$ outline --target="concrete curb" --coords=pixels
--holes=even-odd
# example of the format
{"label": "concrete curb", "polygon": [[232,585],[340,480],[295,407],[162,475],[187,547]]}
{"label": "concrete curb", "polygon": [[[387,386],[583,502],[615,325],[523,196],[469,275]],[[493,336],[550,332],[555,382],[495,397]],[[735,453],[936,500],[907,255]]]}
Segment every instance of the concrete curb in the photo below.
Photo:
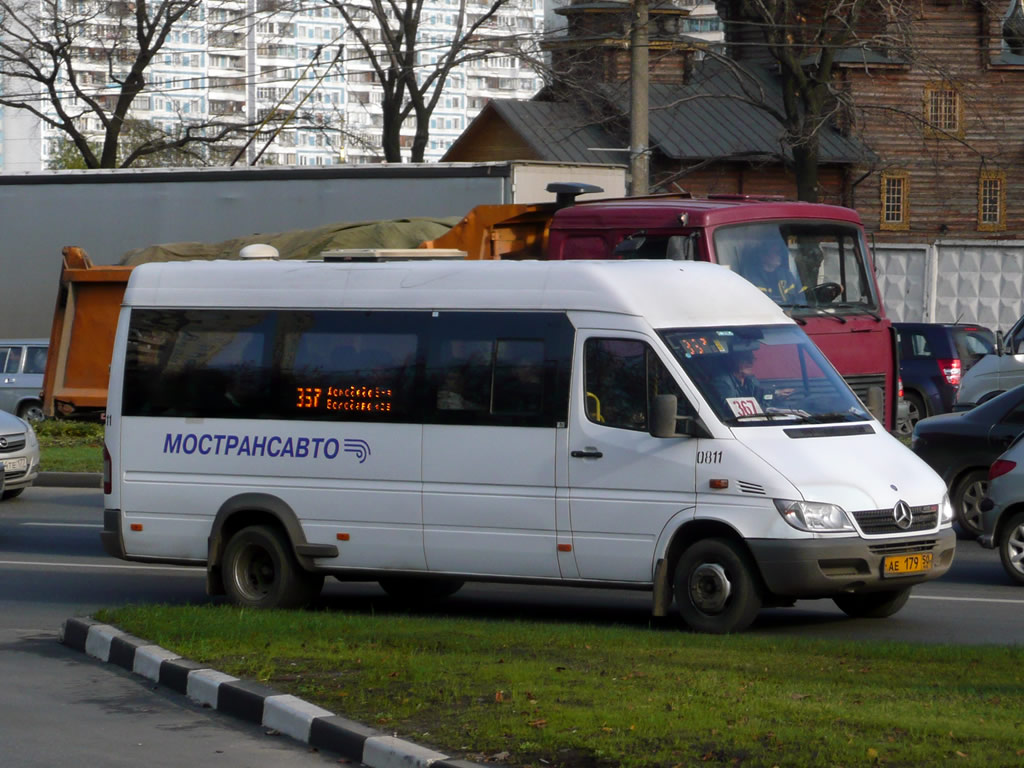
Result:
{"label": "concrete curb", "polygon": [[39,487],[65,487],[88,488],[102,488],[102,473],[76,472],[43,472],[39,473],[33,485]]}
{"label": "concrete curb", "polygon": [[70,618],[61,627],[59,641],[67,647],[83,652],[105,663],[113,663],[144,678],[189,697],[194,702],[273,730],[319,750],[335,754],[349,761],[374,768],[484,768],[479,764],[451,757],[352,721],[290,695],[280,694],[267,686],[233,677],[181,657],[167,650],[90,618]]}

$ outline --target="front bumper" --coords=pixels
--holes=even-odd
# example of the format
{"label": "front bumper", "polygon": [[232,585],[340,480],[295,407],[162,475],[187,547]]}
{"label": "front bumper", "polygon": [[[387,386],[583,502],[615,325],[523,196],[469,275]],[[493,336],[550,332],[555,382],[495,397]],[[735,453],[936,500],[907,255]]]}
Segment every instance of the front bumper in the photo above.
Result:
{"label": "front bumper", "polygon": [[[952,527],[930,534],[898,539],[888,538],[871,540],[859,538],[800,540],[755,539],[749,541],[750,548],[769,591],[777,596],[795,599],[807,599],[829,597],[844,593],[884,591],[910,586],[940,577],[948,571],[954,560],[956,537]],[[931,552],[934,560],[931,569],[925,572],[894,577],[883,577],[882,566],[885,556]]]}

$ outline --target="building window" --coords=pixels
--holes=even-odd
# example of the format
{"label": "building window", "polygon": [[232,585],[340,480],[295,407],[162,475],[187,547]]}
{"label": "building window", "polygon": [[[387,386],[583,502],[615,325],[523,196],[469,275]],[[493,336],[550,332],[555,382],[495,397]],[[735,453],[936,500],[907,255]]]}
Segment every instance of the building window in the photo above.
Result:
{"label": "building window", "polygon": [[909,230],[909,175],[905,172],[888,172],[881,175],[881,206],[880,229],[885,230]]}
{"label": "building window", "polygon": [[926,131],[929,136],[936,138],[964,138],[963,121],[963,107],[960,93],[950,83],[938,83],[925,87],[925,107]]}
{"label": "building window", "polygon": [[978,195],[978,229],[982,231],[997,231],[1005,229],[1005,173],[1000,171],[983,171],[979,180]]}

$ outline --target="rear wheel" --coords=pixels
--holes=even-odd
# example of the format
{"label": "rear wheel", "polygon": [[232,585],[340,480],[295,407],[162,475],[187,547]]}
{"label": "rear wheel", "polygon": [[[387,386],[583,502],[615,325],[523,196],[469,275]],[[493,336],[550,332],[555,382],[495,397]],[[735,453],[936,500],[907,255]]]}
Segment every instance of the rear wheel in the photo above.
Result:
{"label": "rear wheel", "polygon": [[380,587],[391,597],[406,603],[419,603],[440,601],[454,594],[464,585],[464,581],[453,579],[422,579],[397,577],[379,580]]}
{"label": "rear wheel", "polygon": [[855,618],[886,618],[898,612],[908,601],[911,591],[910,587],[891,591],[836,595],[833,599],[838,608],[849,616]]}
{"label": "rear wheel", "polygon": [[979,506],[987,491],[988,483],[988,474],[986,470],[972,470],[958,482],[953,494],[953,504],[957,522],[963,534],[968,538],[975,539],[982,531],[982,513]]}
{"label": "rear wheel", "polygon": [[252,526],[243,529],[231,537],[225,550],[223,571],[226,592],[233,602],[244,606],[262,608],[291,608],[307,604],[319,594],[323,583],[323,575],[310,573],[301,568],[292,551],[287,537],[277,529],[267,526]]}
{"label": "rear wheel", "polygon": [[680,555],[674,573],[674,591],[677,609],[685,622],[694,631],[717,634],[742,631],[752,623],[762,605],[760,590],[749,556],[739,545],[728,539],[711,538],[695,542]]}
{"label": "rear wheel", "polygon": [[44,413],[42,408],[42,404],[37,401],[31,401],[21,404],[18,408],[16,416],[30,422],[38,422],[44,420]]}
{"label": "rear wheel", "polygon": [[12,489],[4,491],[0,497],[4,501],[12,499],[17,497],[21,495],[25,488],[19,488],[17,489]]}
{"label": "rear wheel", "polygon": [[1024,584],[1024,512],[1019,512],[1011,517],[1001,528],[999,539],[997,544],[1004,569],[1018,584]]}
{"label": "rear wheel", "polygon": [[909,432],[912,432],[915,425],[922,419],[928,417],[927,409],[921,397],[915,393],[907,392],[904,397],[908,405],[908,413],[907,420],[909,428]]}

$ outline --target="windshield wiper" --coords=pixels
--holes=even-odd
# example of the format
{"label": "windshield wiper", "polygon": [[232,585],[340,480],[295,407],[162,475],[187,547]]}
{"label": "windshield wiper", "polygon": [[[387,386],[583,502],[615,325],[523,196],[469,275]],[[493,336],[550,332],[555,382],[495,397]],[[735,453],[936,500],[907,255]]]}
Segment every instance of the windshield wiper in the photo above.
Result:
{"label": "windshield wiper", "polygon": [[831,306],[847,309],[856,309],[874,319],[878,322],[882,322],[882,317],[874,311],[868,308],[864,305],[856,302],[839,302],[834,304]]}
{"label": "windshield wiper", "polygon": [[800,309],[805,309],[816,316],[828,317],[833,319],[842,324],[846,324],[847,320],[843,317],[827,310],[823,308],[810,306],[804,307],[800,305]]}
{"label": "windshield wiper", "polygon": [[723,423],[727,424],[731,424],[749,421],[772,421],[776,420],[795,421],[804,421],[810,418],[810,415],[802,411],[790,410],[780,410],[774,409],[760,413],[735,416],[724,420]]}

